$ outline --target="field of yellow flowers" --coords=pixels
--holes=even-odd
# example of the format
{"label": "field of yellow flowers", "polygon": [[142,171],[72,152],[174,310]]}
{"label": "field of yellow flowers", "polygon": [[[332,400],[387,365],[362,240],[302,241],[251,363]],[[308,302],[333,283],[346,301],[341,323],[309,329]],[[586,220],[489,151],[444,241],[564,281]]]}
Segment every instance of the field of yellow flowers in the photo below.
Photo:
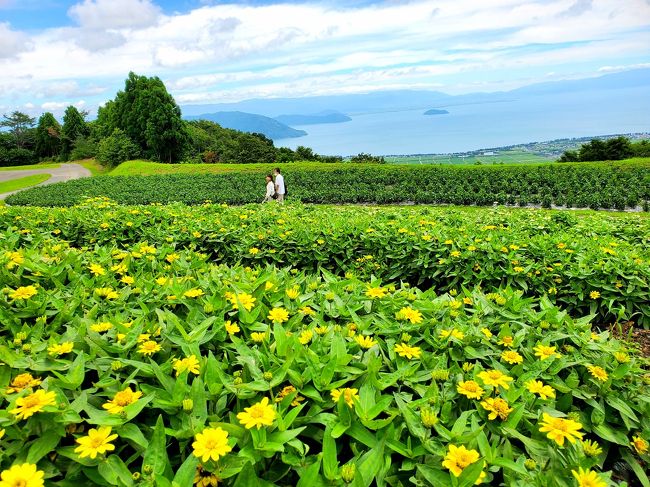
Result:
{"label": "field of yellow flowers", "polygon": [[648,317],[648,220],[638,215],[575,215],[529,211],[404,208],[221,207],[150,206],[120,207],[100,198],[70,209],[0,208],[0,389],[0,487],[97,486],[454,486],[490,485],[556,487],[649,486],[650,376],[648,361],[602,326],[609,317],[644,322]]}

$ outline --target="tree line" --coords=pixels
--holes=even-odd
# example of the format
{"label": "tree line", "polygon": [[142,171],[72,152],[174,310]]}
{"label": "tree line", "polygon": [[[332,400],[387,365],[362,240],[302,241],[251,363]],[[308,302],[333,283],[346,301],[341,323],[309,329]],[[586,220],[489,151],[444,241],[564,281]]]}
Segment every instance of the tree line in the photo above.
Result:
{"label": "tree line", "polygon": [[[342,162],[342,157],[318,155],[311,148],[300,146],[294,150],[282,147],[275,147],[273,141],[263,134],[242,132],[225,128],[213,122],[204,120],[186,121],[181,118],[181,110],[159,77],[140,76],[131,72],[125,82],[124,88],[112,99],[99,108],[96,120],[87,121],[88,113],[73,106],[66,107],[62,125],[51,112],[45,112],[37,119],[19,111],[3,116],[0,126],[7,130],[0,132],[0,166],[25,165],[45,160],[61,162],[95,157],[104,166],[113,167],[127,160],[141,158],[167,163],[191,162],[198,163],[257,163],[305,161]],[[358,154],[350,162],[365,163],[382,163],[384,159],[365,154]]]}
{"label": "tree line", "polygon": [[650,140],[643,140],[633,143],[628,137],[620,136],[608,140],[594,139],[587,143],[582,145],[578,150],[566,150],[558,160],[558,162],[571,162],[608,161],[621,160],[636,157],[650,157]]}

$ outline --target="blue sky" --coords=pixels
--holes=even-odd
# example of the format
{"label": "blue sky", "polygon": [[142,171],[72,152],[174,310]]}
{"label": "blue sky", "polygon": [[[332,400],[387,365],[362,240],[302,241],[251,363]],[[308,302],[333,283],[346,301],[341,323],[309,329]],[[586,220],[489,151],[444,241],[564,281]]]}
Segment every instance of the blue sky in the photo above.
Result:
{"label": "blue sky", "polygon": [[508,90],[537,82],[588,77],[650,65],[650,0],[428,0],[396,0],[376,1],[358,0],[288,1],[252,0],[244,2],[201,0],[0,0],[0,112],[18,109],[37,114],[45,110],[60,113],[69,103],[93,111],[122,87],[128,71],[161,77],[181,105],[237,101],[250,98],[303,96],[366,92],[390,89],[430,89],[453,93]]}

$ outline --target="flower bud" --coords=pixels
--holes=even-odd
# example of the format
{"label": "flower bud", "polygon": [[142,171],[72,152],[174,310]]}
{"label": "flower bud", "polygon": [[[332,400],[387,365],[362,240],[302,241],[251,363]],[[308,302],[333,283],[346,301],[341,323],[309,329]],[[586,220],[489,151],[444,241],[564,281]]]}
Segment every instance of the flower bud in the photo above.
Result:
{"label": "flower bud", "polygon": [[567,418],[571,420],[576,422],[580,422],[580,413],[576,411],[572,411],[567,414]]}
{"label": "flower bud", "polygon": [[192,399],[184,399],[182,402],[182,406],[184,411],[189,412],[193,410],[193,408],[194,404]]}
{"label": "flower bud", "polygon": [[436,381],[446,381],[449,377],[449,370],[445,369],[437,369],[432,371],[432,379]]}
{"label": "flower bud", "polygon": [[529,458],[525,460],[524,465],[528,470],[534,470],[538,467],[537,466],[536,462],[532,459]]}
{"label": "flower bud", "polygon": [[243,383],[243,379],[242,381],[241,377],[236,377],[238,378],[235,378],[233,382],[235,386],[236,385],[241,385]]}
{"label": "flower bud", "polygon": [[420,409],[420,417],[423,425],[427,428],[431,428],[438,423],[439,419],[436,413],[435,413],[430,407],[426,406]]}
{"label": "flower bud", "polygon": [[138,481],[140,479],[141,475],[139,472],[134,472],[132,475],[132,479],[136,481]]}
{"label": "flower bud", "polygon": [[32,347],[31,344],[25,343],[27,344],[23,344],[22,349],[23,351],[28,353],[31,352]]}
{"label": "flower bud", "polygon": [[203,307],[205,313],[212,313],[214,310],[214,306],[210,303],[205,303]]}
{"label": "flower bud", "polygon": [[273,378],[273,374],[270,372],[265,372],[263,375],[264,380],[269,381],[271,381]]}
{"label": "flower bud", "polygon": [[123,364],[118,360],[111,362],[111,367],[112,371],[119,371],[122,367],[123,369]]}
{"label": "flower bud", "polygon": [[237,378],[242,376],[242,371],[238,370],[233,372],[233,376]]}
{"label": "flower bud", "polygon": [[356,471],[356,465],[352,463],[344,464],[341,468],[341,474],[342,478],[346,483],[350,483],[354,480]]}
{"label": "flower bud", "polygon": [[406,333],[403,333],[401,337],[401,341],[403,342],[407,342],[412,338],[410,334]]}
{"label": "flower bud", "polygon": [[145,464],[142,470],[144,474],[149,475],[152,473],[153,473],[153,468],[151,465]]}

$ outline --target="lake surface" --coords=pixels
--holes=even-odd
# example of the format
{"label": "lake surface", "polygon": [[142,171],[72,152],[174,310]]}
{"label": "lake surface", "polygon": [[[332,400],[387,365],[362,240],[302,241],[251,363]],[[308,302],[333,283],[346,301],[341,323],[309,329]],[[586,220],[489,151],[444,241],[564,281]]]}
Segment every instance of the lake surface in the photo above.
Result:
{"label": "lake surface", "polygon": [[300,145],[310,147],[319,154],[347,156],[364,152],[380,155],[399,154],[452,153],[538,141],[621,133],[650,132],[650,86],[633,88],[538,95],[491,103],[443,106],[450,114],[426,116],[422,114],[432,106],[424,106],[420,109],[355,115],[351,113],[352,121],[344,123],[300,126],[294,127],[307,131],[308,135],[300,138],[275,140],[275,145],[294,149]]}

